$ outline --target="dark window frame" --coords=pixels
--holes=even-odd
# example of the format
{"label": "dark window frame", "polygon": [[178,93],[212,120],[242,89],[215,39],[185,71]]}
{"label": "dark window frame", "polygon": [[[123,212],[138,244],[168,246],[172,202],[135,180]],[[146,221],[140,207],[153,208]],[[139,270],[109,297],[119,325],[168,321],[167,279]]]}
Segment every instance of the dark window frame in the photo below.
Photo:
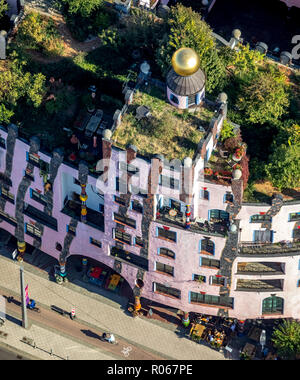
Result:
{"label": "dark window frame", "polygon": [[181,291],[178,289],[170,287],[167,287],[163,285],[156,282],[153,283],[154,288],[154,292],[160,294],[170,297],[174,298],[181,299]]}
{"label": "dark window frame", "polygon": [[155,265],[155,271],[161,273],[174,277],[174,267],[167,264],[162,263],[160,262],[156,262]]}

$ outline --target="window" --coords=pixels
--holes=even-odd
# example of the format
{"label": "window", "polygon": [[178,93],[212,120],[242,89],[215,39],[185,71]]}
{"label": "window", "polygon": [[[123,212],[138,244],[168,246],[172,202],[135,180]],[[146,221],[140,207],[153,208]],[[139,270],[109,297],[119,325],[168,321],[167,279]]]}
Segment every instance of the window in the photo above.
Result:
{"label": "window", "polygon": [[217,296],[204,294],[192,292],[190,292],[190,301],[191,303],[208,304],[206,305],[222,306],[226,307],[233,308],[233,298],[231,297],[221,296]]}
{"label": "window", "polygon": [[129,164],[125,163],[127,162],[121,161],[119,163],[119,168],[120,170],[134,174],[137,174],[139,172],[139,168],[134,166],[135,165]]}
{"label": "window", "polygon": [[232,194],[229,192],[227,192],[224,197],[224,202],[227,203],[233,203],[233,194]]}
{"label": "window", "polygon": [[171,231],[167,228],[162,228],[158,227],[157,230],[157,237],[168,240],[174,242],[176,242],[177,236],[176,232],[172,231]]}
{"label": "window", "polygon": [[181,297],[181,291],[177,289],[170,287],[157,283],[153,283],[154,285],[154,292],[163,294],[169,296],[174,297],[180,299]]}
{"label": "window", "polygon": [[289,221],[300,221],[300,212],[296,212],[294,213],[290,213],[289,216]]}
{"label": "window", "polygon": [[211,239],[207,238],[200,240],[200,253],[203,254],[214,255],[214,251],[215,247],[214,243]]}
{"label": "window", "polygon": [[16,218],[13,217],[1,210],[0,211],[0,219],[1,219],[14,226],[15,227],[17,226],[17,222]]}
{"label": "window", "polygon": [[114,239],[118,240],[126,244],[131,245],[131,235],[126,233],[123,231],[119,229],[114,229]]}
{"label": "window", "polygon": [[263,300],[262,305],[262,314],[282,314],[283,312],[283,305],[284,303],[282,298],[274,296],[272,296]]}
{"label": "window", "polygon": [[255,215],[252,215],[250,219],[250,223],[258,223],[267,221],[271,221],[272,219],[270,215],[264,214],[259,214]]}
{"label": "window", "polygon": [[142,269],[148,271],[148,260],[145,258],[138,255],[136,255],[121,248],[116,247],[112,247],[111,250],[111,256],[115,257],[124,261],[127,263]]}
{"label": "window", "polygon": [[262,231],[259,230],[255,230],[254,233],[254,242],[268,243],[272,242],[273,238],[273,231],[268,230]]}
{"label": "window", "polygon": [[126,206],[126,201],[120,197],[116,196],[114,196],[114,201],[119,204],[123,206]]}
{"label": "window", "polygon": [[0,192],[2,198],[8,200],[9,202],[14,204],[15,202],[14,195],[7,190],[3,187],[1,187]]}
{"label": "window", "polygon": [[90,237],[90,243],[93,245],[97,246],[98,248],[102,248],[102,244],[99,240],[93,239],[95,238]]}
{"label": "window", "polygon": [[33,173],[30,169],[26,168],[28,169],[24,170],[24,177],[25,177],[32,181],[36,181],[35,180]]}
{"label": "window", "polygon": [[30,197],[34,200],[44,205],[47,205],[47,200],[46,196],[45,196],[39,192],[35,190],[31,189],[30,190]]}
{"label": "window", "polygon": [[32,237],[36,239],[41,239],[42,233],[42,231],[34,225],[29,223],[26,223],[25,226],[25,233]]}
{"label": "window", "polygon": [[175,259],[175,254],[172,250],[165,248],[159,248],[158,250],[158,254],[165,257],[173,259]]}
{"label": "window", "polygon": [[135,228],[136,228],[136,222],[135,220],[117,213],[114,213],[114,221],[118,223],[123,224],[130,227]]}
{"label": "window", "polygon": [[178,105],[179,105],[179,101],[178,97],[177,97],[173,94],[171,94],[170,97],[170,101]]}
{"label": "window", "polygon": [[6,142],[4,138],[0,136],[0,146],[1,148],[6,149]]}
{"label": "window", "polygon": [[207,190],[202,189],[201,191],[200,189],[200,199],[209,200],[209,191]]}
{"label": "window", "polygon": [[206,267],[212,268],[216,268],[219,269],[220,267],[220,261],[218,260],[204,258],[200,258],[200,265]]}
{"label": "window", "polygon": [[26,204],[24,207],[24,214],[34,219],[44,225],[52,229],[57,231],[58,229],[57,219],[49,215],[42,211],[41,211],[34,207],[30,205]]}
{"label": "window", "polygon": [[211,276],[211,285],[224,286],[226,286],[226,282],[225,277],[221,277],[223,276],[215,275],[217,276]]}
{"label": "window", "polygon": [[40,157],[38,154],[34,154],[27,152],[26,151],[26,155],[27,161],[33,165],[38,167],[43,171],[47,173],[49,173],[49,169],[50,165],[45,161],[40,159]]}
{"label": "window", "polygon": [[164,264],[163,264],[159,262],[154,263],[156,264],[155,267],[156,265],[156,270],[157,272],[161,272],[171,276],[174,276],[174,267]]}
{"label": "window", "polygon": [[221,210],[214,209],[209,211],[209,220],[212,221],[218,222],[223,221],[228,221],[229,219],[229,213],[225,211]]}
{"label": "window", "polygon": [[171,177],[163,176],[165,175],[160,175],[159,180],[159,184],[165,187],[168,187],[172,189],[179,189],[179,180]]}
{"label": "window", "polygon": [[298,229],[294,229],[293,232],[293,238],[296,239],[300,239],[300,228],[296,228]]}
{"label": "window", "polygon": [[205,283],[206,281],[206,277],[202,275],[194,274],[193,275],[193,279],[192,277],[193,281],[195,281],[201,283]]}
{"label": "window", "polygon": [[127,194],[127,183],[123,180],[118,177],[116,179],[116,191],[120,193]]}
{"label": "window", "polygon": [[147,191],[131,184],[130,185],[130,193],[136,195],[147,198]]}
{"label": "window", "polygon": [[143,248],[144,246],[144,240],[140,237],[136,237],[134,238],[135,244],[135,245]]}
{"label": "window", "polygon": [[134,199],[131,203],[131,209],[139,213],[143,213],[143,206],[139,201],[135,200]]}

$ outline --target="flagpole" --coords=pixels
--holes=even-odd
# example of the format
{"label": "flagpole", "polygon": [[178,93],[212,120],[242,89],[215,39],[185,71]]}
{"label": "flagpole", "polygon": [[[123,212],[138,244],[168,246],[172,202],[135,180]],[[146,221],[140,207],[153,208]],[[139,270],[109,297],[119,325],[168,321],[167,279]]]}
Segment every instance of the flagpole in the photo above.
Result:
{"label": "flagpole", "polygon": [[23,326],[26,330],[28,327],[27,311],[26,304],[25,292],[24,283],[24,271],[23,266],[20,266],[20,280],[21,294],[22,312],[22,328]]}

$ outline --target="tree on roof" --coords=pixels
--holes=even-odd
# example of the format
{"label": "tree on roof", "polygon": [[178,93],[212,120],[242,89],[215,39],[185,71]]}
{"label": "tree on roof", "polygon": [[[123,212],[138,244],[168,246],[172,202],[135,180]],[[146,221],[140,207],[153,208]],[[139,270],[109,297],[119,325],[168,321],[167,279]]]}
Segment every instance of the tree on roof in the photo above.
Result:
{"label": "tree on roof", "polygon": [[8,5],[6,0],[0,0],[0,19],[3,16],[8,9]]}
{"label": "tree on roof", "polygon": [[277,350],[279,355],[284,359],[295,360],[300,353],[300,325],[297,321],[292,321],[284,320],[283,324],[276,328],[273,334],[272,339],[274,345]]}
{"label": "tree on roof", "polygon": [[67,6],[69,14],[80,14],[84,17],[88,17],[95,9],[99,7],[103,4],[103,0],[62,0],[62,2]]}
{"label": "tree on roof", "polygon": [[215,41],[211,34],[212,32],[208,24],[201,19],[201,15],[190,8],[187,8],[179,4],[175,7],[172,7],[168,21],[168,34],[164,35],[160,47],[157,52],[157,62],[165,76],[169,70],[173,53],[178,49],[182,47],[186,47],[193,48],[199,56],[201,64],[201,68],[206,75],[206,91],[211,92],[225,80],[225,66],[220,58],[216,49]]}

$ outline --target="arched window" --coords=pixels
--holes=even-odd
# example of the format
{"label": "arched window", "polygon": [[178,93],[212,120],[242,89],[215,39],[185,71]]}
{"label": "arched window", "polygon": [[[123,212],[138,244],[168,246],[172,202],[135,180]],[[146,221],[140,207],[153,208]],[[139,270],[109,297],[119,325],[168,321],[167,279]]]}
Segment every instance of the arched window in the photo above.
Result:
{"label": "arched window", "polygon": [[262,314],[282,314],[283,312],[283,306],[284,302],[283,298],[274,296],[270,296],[272,297],[265,298],[262,303]]}
{"label": "arched window", "polygon": [[211,239],[207,238],[205,238],[200,241],[200,252],[201,254],[214,255],[215,248],[215,244],[214,243]]}

